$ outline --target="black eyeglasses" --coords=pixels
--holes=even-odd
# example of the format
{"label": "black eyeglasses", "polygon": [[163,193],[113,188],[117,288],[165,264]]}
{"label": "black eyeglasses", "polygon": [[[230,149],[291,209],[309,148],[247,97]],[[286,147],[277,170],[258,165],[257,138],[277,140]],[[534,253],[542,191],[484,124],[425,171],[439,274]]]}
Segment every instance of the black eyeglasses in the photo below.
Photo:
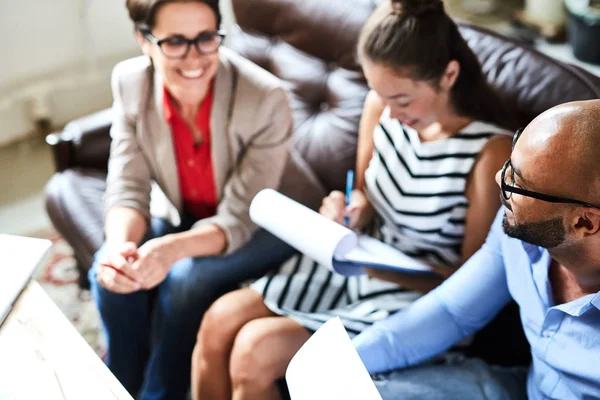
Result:
{"label": "black eyeglasses", "polygon": [[[552,203],[561,203],[572,204],[599,209],[600,207],[578,200],[550,195],[515,187],[514,170],[512,167],[510,157],[504,164],[501,174],[501,189],[503,197],[507,200],[511,199],[511,194],[514,193],[524,196],[533,198]],[[514,134],[512,148],[514,150],[515,145],[523,130],[523,127]],[[511,183],[510,185],[506,183],[506,171],[510,165],[511,177]]]}
{"label": "black eyeglasses", "polygon": [[225,30],[219,30],[217,31],[211,31],[201,32],[195,39],[188,39],[181,35],[175,35],[160,40],[155,37],[148,31],[141,31],[144,37],[151,42],[156,44],[167,58],[176,59],[183,59],[188,55],[192,44],[200,55],[206,55],[212,54],[216,52],[227,34]]}

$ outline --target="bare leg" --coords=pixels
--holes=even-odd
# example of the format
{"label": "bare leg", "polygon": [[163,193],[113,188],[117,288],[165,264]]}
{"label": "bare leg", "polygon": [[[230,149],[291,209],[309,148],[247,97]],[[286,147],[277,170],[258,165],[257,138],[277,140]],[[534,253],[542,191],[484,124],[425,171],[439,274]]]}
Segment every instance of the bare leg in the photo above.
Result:
{"label": "bare leg", "polygon": [[291,358],[308,339],[311,335],[305,328],[295,321],[286,317],[269,317],[254,320],[245,324],[236,337],[231,356],[230,372],[233,389],[232,400],[251,400],[255,399],[268,400],[277,400],[281,398],[275,382],[283,376]]}
{"label": "bare leg", "polygon": [[198,335],[192,358],[192,369],[191,384],[192,396],[194,400],[231,400],[231,382],[229,376],[229,361],[235,338],[242,327],[248,322],[258,318],[269,317],[275,315],[264,305],[262,296],[251,289],[241,289],[222,296],[212,305],[204,316]]}

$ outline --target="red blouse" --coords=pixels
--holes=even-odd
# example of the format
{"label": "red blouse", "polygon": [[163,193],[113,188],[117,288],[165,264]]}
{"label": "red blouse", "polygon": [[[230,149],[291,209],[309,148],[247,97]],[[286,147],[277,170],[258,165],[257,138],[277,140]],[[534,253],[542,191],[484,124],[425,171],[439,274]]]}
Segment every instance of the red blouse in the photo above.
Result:
{"label": "red blouse", "polygon": [[179,114],[170,95],[165,86],[163,98],[163,108],[166,121],[171,127],[173,141],[175,150],[178,174],[184,210],[199,219],[215,216],[217,205],[217,198],[212,165],[211,150],[210,116],[213,100],[213,90],[212,85],[200,106],[196,121],[196,125],[205,137],[203,143],[195,145],[192,131]]}

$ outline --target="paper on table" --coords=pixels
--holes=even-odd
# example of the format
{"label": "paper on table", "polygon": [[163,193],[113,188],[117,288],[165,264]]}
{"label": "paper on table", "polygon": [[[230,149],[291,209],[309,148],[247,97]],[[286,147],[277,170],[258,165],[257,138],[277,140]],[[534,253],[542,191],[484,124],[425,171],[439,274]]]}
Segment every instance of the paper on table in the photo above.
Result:
{"label": "paper on table", "polygon": [[249,212],[252,220],[257,224],[281,239],[312,259],[332,269],[332,262],[334,257],[342,257],[357,245],[357,235],[349,229],[324,217],[305,206],[292,200],[272,189],[264,189],[257,194],[251,204]]}
{"label": "paper on table", "polygon": [[2,261],[0,261],[0,273],[2,277],[0,280],[0,326],[11,309],[13,304],[29,280],[35,269],[42,261],[52,244],[49,240],[15,236],[0,234],[0,253],[2,256]]}
{"label": "paper on table", "polygon": [[353,345],[340,319],[336,317],[327,322],[306,342],[289,363],[286,373],[286,379],[291,400],[380,400],[382,399]]}

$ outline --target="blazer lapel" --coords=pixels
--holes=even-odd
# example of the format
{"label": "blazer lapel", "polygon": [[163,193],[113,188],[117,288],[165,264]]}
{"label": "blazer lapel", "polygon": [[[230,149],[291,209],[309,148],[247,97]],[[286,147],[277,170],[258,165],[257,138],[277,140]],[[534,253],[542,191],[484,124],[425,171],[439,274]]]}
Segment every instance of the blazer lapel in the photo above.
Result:
{"label": "blazer lapel", "polygon": [[147,131],[151,133],[156,159],[156,164],[155,169],[160,186],[164,188],[165,193],[168,198],[178,210],[182,210],[183,206],[181,196],[180,186],[177,168],[176,157],[172,136],[171,129],[165,120],[163,109],[163,83],[159,73],[154,72],[153,86],[152,88],[154,101],[149,101],[148,105],[147,122]]}
{"label": "blazer lapel", "polygon": [[214,94],[213,104],[210,117],[211,141],[211,152],[214,178],[218,202],[222,199],[223,193],[223,189],[233,162],[230,158],[231,153],[230,149],[229,124],[232,104],[233,80],[233,73],[224,53],[225,49],[221,48],[219,66],[215,79]]}
{"label": "blazer lapel", "polygon": [[[149,132],[156,157],[155,169],[160,186],[164,188],[165,193],[168,198],[178,210],[182,210],[183,204],[181,196],[176,160],[176,156],[170,127],[165,120],[163,110],[163,83],[160,74],[154,72],[150,99],[154,99],[147,104],[148,110],[144,132]],[[228,130],[232,104],[233,80],[233,73],[225,55],[221,55],[218,69],[215,79],[213,106],[210,117],[211,139],[211,153],[217,198],[219,203],[223,195],[223,188],[228,177],[228,172],[233,162],[230,158],[230,147]]]}

